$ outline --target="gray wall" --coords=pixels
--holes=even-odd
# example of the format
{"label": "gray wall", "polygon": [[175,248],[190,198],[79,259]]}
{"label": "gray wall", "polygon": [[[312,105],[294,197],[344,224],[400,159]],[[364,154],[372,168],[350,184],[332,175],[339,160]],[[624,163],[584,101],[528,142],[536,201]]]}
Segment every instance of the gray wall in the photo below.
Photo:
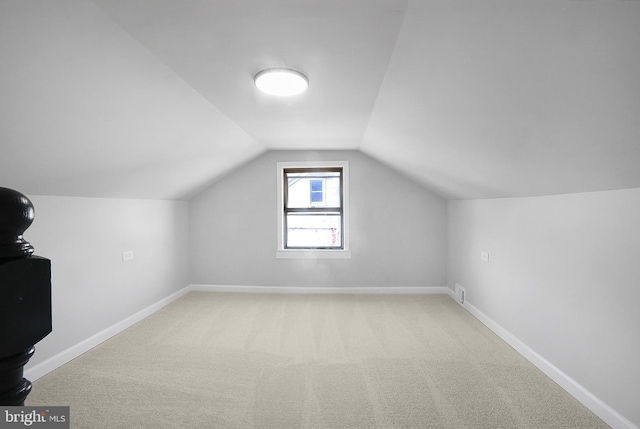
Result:
{"label": "gray wall", "polygon": [[[467,288],[467,301],[625,417],[640,427],[640,410],[638,406],[640,379],[640,310],[640,189],[529,198],[457,201],[448,201],[448,285],[452,288],[457,283]],[[480,251],[489,252],[489,263],[480,260]]]}
{"label": "gray wall", "polygon": [[[200,284],[259,286],[333,287],[446,286],[446,201],[367,156],[355,151],[271,151],[227,176],[191,201],[192,282]],[[352,260],[294,260],[276,259],[276,164],[280,161],[350,161],[350,238]]]}
{"label": "gray wall", "polygon": [[[35,247],[35,254],[49,258],[52,262],[52,290],[53,332],[36,345],[36,351],[27,368],[45,360],[77,344],[185,287],[189,285],[188,260],[188,202],[37,196],[29,196],[35,207],[35,221],[23,236]],[[134,250],[134,259],[123,263],[122,252],[126,250]]]}

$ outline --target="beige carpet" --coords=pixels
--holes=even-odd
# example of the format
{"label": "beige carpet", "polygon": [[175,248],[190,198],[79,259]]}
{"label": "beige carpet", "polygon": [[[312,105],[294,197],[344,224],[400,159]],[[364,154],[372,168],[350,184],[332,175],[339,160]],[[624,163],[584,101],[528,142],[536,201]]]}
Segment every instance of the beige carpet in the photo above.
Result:
{"label": "beige carpet", "polygon": [[527,361],[446,295],[293,295],[191,292],[153,315],[34,383],[27,405],[70,405],[72,428],[385,428],[604,428],[608,426]]}

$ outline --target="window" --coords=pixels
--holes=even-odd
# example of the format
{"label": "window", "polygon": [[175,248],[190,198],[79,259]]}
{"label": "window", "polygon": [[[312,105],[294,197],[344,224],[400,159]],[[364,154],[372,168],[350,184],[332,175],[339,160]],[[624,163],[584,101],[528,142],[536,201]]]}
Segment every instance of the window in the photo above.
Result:
{"label": "window", "polygon": [[324,179],[309,179],[310,191],[310,204],[314,206],[319,206],[324,204]]}
{"label": "window", "polygon": [[278,163],[278,249],[275,257],[282,258],[350,258],[348,243],[348,162],[323,162],[321,163]]}
{"label": "window", "polygon": [[343,205],[342,200],[342,183],[343,171],[341,167],[331,168],[287,168],[283,169],[284,179],[284,207],[283,248],[288,249],[343,249],[342,234]]}

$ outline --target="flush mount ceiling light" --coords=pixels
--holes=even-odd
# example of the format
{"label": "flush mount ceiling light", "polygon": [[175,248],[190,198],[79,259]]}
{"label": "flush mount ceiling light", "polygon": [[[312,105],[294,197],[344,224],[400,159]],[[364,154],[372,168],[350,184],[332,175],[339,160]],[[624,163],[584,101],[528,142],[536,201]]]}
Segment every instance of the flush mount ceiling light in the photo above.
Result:
{"label": "flush mount ceiling light", "polygon": [[256,87],[267,94],[279,96],[291,96],[299,94],[308,88],[308,80],[305,75],[295,70],[278,68],[262,70],[254,76],[254,80]]}

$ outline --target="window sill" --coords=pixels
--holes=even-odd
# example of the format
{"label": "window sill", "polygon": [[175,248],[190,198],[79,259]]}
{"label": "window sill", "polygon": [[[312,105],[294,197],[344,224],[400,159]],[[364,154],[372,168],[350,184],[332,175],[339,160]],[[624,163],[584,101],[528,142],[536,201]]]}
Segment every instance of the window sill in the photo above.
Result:
{"label": "window sill", "polygon": [[351,251],[347,250],[304,250],[289,249],[285,250],[276,250],[276,259],[351,259]]}

